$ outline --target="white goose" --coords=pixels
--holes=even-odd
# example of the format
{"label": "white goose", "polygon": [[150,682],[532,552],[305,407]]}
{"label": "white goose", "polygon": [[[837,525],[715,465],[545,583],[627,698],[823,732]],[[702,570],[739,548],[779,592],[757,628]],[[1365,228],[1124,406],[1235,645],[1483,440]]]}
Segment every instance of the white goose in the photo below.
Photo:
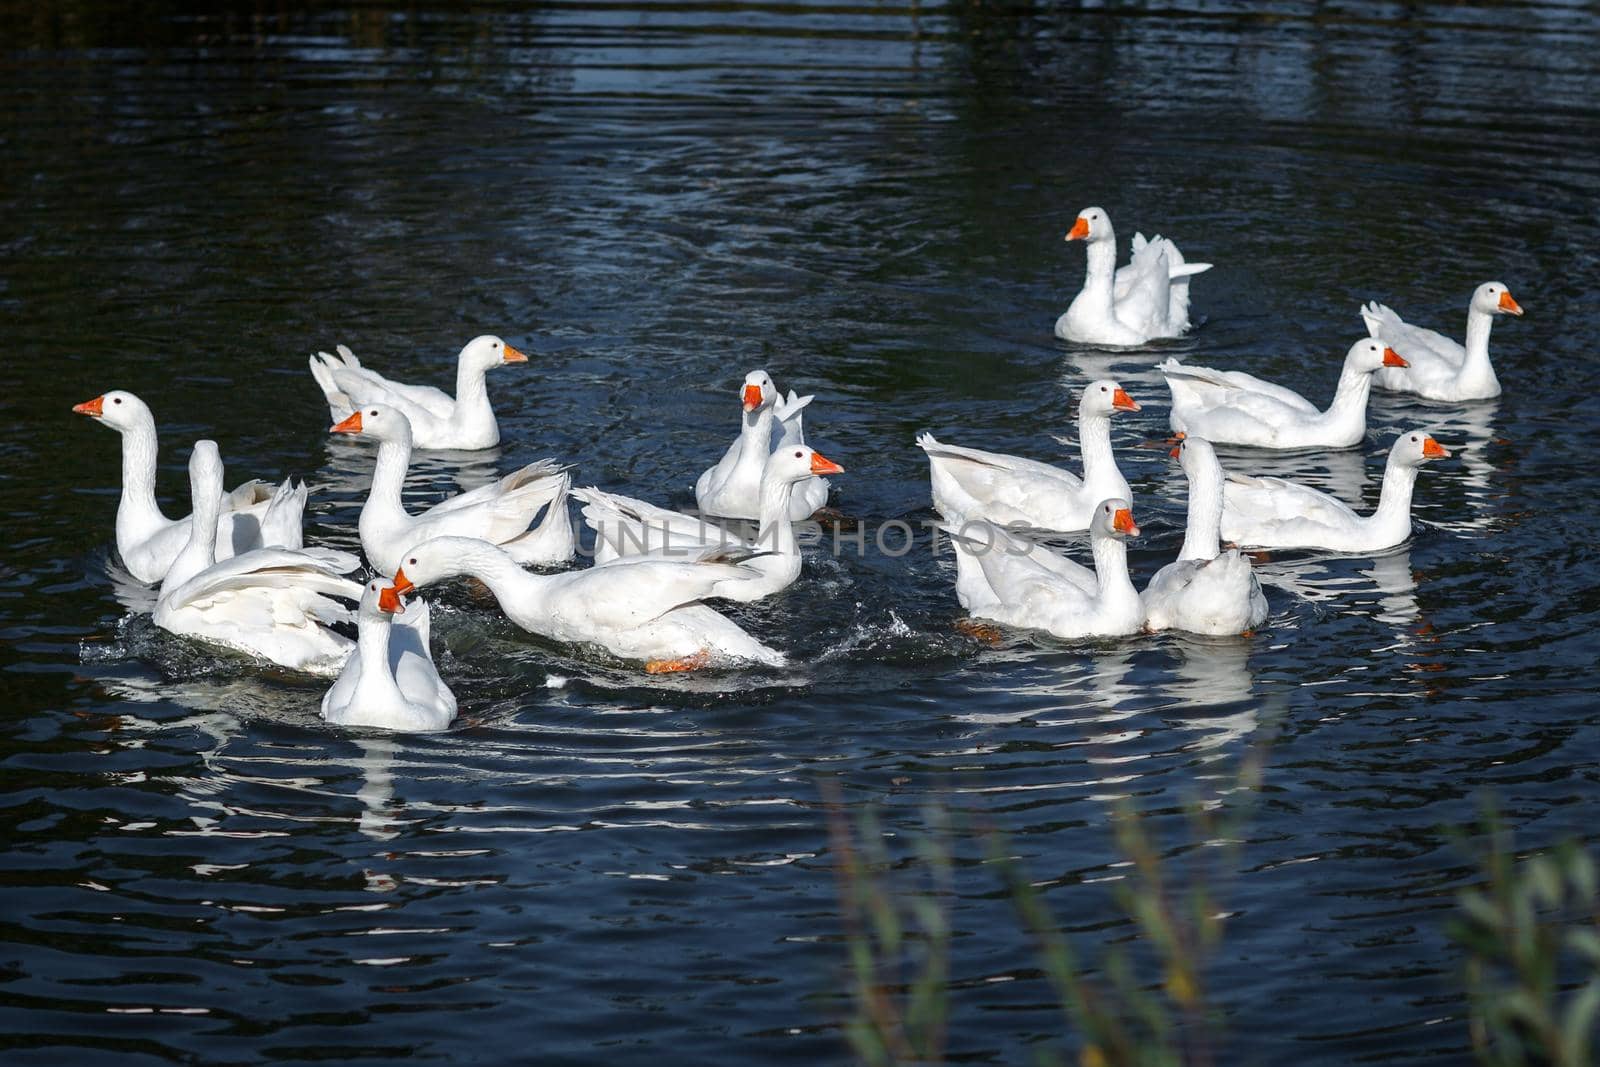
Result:
{"label": "white goose", "polygon": [[1187,436],[1171,452],[1180,461],[1188,482],[1187,529],[1178,560],[1161,568],[1148,583],[1142,596],[1147,631],[1175,629],[1217,637],[1247,633],[1265,621],[1269,607],[1248,558],[1235,548],[1222,553],[1219,541],[1224,502],[1224,472],[1210,444],[1202,438]]}
{"label": "white goose", "polygon": [[457,699],[439,676],[429,650],[430,614],[429,604],[418,597],[406,608],[393,588],[382,580],[367,583],[359,608],[357,649],[321,702],[322,719],[335,724],[412,731],[430,731],[446,729],[457,712]]}
{"label": "white goose", "polygon": [[649,556],[617,559],[603,566],[546,575],[523,571],[505,551],[482,540],[441,536],[406,550],[392,581],[397,592],[403,593],[455,575],[470,575],[488,587],[509,619],[529,632],[560,641],[596,645],[625,660],[643,660],[648,673],[682,671],[731,662],[752,662],[778,668],[787,662],[783,654],[763,644],[725,616],[701,602],[722,583],[755,578],[758,574],[736,563],[722,562],[726,554],[715,552],[696,560],[672,561]]}
{"label": "white goose", "polygon": [[1154,339],[1178,337],[1189,329],[1189,277],[1212,268],[1210,263],[1187,263],[1173,241],[1157,236],[1147,241],[1141,233],[1134,236],[1130,262],[1117,269],[1115,232],[1105,210],[1091,206],[1079,213],[1065,240],[1085,240],[1087,264],[1083,288],[1055,324],[1055,334],[1062,339],[1098,345],[1137,346]]}
{"label": "white goose", "polygon": [[339,576],[358,567],[360,562],[347,553],[321,549],[295,550],[262,547],[217,562],[215,552],[224,468],[214,441],[202,440],[195,445],[189,464],[193,512],[189,538],[164,579],[153,615],[156,624],[166,630],[255,656],[294,670],[330,675],[339,671],[353,646],[349,639],[327,628],[328,623],[350,621],[350,611],[330,598],[360,599],[361,586]]}
{"label": "white goose", "polygon": [[957,531],[952,524],[945,527],[952,535],[958,567],[957,598],[971,615],[1019,627],[1042,629],[1064,639],[1138,633],[1145,619],[1144,607],[1128,573],[1125,539],[1140,535],[1127,500],[1113,498],[1098,503],[1089,528],[1095,567],[1095,584],[1091,590],[1057,568],[1042,564],[1036,555],[1044,546],[1036,546],[988,521],[970,520]]}
{"label": "white goose", "polygon": [[571,495],[586,504],[581,514],[596,534],[595,559],[597,566],[615,559],[651,555],[667,559],[696,558],[713,549],[735,547],[758,553],[744,562],[744,567],[761,575],[718,584],[711,596],[743,602],[755,601],[786,588],[798,578],[803,560],[790,515],[790,501],[795,488],[814,476],[844,473],[844,468],[804,444],[779,449],[770,456],[762,478],[760,493],[761,518],[755,540],[748,540],[706,519],[664,509],[640,500],[591,488],[574,490]]}
{"label": "white goose", "polygon": [[1341,500],[1307,486],[1277,478],[1259,478],[1230,474],[1225,484],[1221,531],[1222,537],[1240,546],[1252,548],[1319,548],[1345,552],[1373,552],[1399,545],[1411,535],[1410,506],[1418,470],[1423,463],[1451,455],[1423,430],[1400,434],[1392,446],[1384,474],[1379,503],[1372,516],[1361,516]]}
{"label": "white goose", "polygon": [[[447,535],[484,538],[506,549],[519,563],[545,565],[567,562],[574,554],[573,528],[566,504],[571,475],[549,460],[530,464],[496,482],[450,498],[415,516],[406,512],[401,498],[412,449],[411,428],[406,414],[386,404],[369,404],[332,427],[331,432],[358,435],[380,442],[371,486],[357,523],[362,546],[370,563],[383,574],[392,572],[405,548],[422,540]],[[530,530],[530,525],[542,508],[545,517]]]}
{"label": "white goose", "polygon": [[455,397],[431,386],[417,386],[394,382],[362,366],[348,349],[339,345],[340,359],[321,352],[310,358],[310,368],[337,423],[357,410],[378,402],[401,411],[411,423],[415,448],[469,450],[490,448],[500,441],[499,427],[488,399],[486,376],[490,369],[509,363],[526,363],[528,357],[494,335],[482,335],[469,342],[459,353]]}
{"label": "white goose", "polygon": [[1406,362],[1380,339],[1369,338],[1356,342],[1347,353],[1332,403],[1325,412],[1296,392],[1242,372],[1216,370],[1167,360],[1157,367],[1166,378],[1172,398],[1170,424],[1175,431],[1202,437],[1212,442],[1275,449],[1341,448],[1357,446],[1365,437],[1367,404],[1374,372],[1383,367],[1406,367]]}
{"label": "white goose", "polygon": [[916,442],[929,456],[932,497],[935,508],[948,520],[985,519],[1001,525],[1025,525],[1039,530],[1073,531],[1087,528],[1099,502],[1110,497],[1127,498],[1132,494],[1118,467],[1111,447],[1110,420],[1119,411],[1139,412],[1140,406],[1113,380],[1098,380],[1086,386],[1078,402],[1078,423],[1084,473],[1082,478],[1059,467],[1020,457],[943,444],[928,433],[919,434]]}
{"label": "white goose", "polygon": [[[167,519],[154,497],[158,443],[153,415],[147,405],[133,393],[115,390],[74,406],[72,411],[89,416],[121,433],[122,445],[122,490],[116,517],[115,536],[118,553],[130,573],[141,582],[160,583],[189,538],[191,518]],[[302,518],[308,490],[287,479],[278,489],[254,479],[239,486],[221,500],[217,557],[223,558],[266,545],[299,548],[302,543]]]}
{"label": "white goose", "polygon": [[[717,464],[701,473],[695,485],[697,506],[703,513],[725,518],[760,519],[760,480],[769,456],[778,445],[804,442],[800,411],[811,402],[812,397],[781,396],[765,370],[755,370],[746,375],[741,391],[743,418],[740,434]],[[790,518],[796,522],[808,518],[827,503],[829,483],[821,478],[812,478],[801,483],[791,497]]]}
{"label": "white goose", "polygon": [[1503,283],[1491,281],[1477,287],[1469,304],[1465,346],[1437,332],[1405,323],[1390,307],[1373,302],[1362,307],[1361,313],[1372,337],[1382,337],[1410,364],[1407,370],[1383,370],[1377,373],[1376,383],[1381,389],[1414,394],[1439,401],[1458,401],[1495,398],[1503,392],[1489,357],[1488,342],[1494,317],[1503,313],[1521,317],[1523,310]]}

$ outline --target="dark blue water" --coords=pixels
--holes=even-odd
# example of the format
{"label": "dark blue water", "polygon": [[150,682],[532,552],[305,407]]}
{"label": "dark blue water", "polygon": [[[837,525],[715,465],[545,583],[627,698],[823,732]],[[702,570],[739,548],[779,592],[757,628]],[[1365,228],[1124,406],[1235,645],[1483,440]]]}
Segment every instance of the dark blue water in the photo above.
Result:
{"label": "dark blue water", "polygon": [[[601,4],[486,4],[468,15],[425,5],[0,4],[0,396],[0,654],[3,658],[0,1046],[8,1062],[674,1062],[847,1061],[845,954],[824,799],[880,808],[893,855],[908,854],[935,808],[954,812],[952,1054],[971,1062],[1022,1063],[1063,1028],[1032,947],[986,868],[980,826],[1002,829],[1088,955],[1132,933],[1112,906],[1111,805],[1130,797],[1173,857],[1188,855],[1185,805],[1220,790],[1272,722],[1264,783],[1217,893],[1232,917],[1210,974],[1229,1063],[1461,1062],[1467,1045],[1457,967],[1442,926],[1468,867],[1440,827],[1471,820],[1490,789],[1527,846],[1591,832],[1596,770],[1595,357],[1600,121],[1595,12],[1581,4],[1225,4],[1076,12],[1033,6]],[[108,563],[118,470],[116,439],[68,409],[112,387],[149,399],[163,429],[162,489],[181,510],[188,442],[215,436],[235,478],[296,474],[313,483],[312,539],[351,547],[370,454],[332,440],[304,357],[341,341],[387,371],[446,384],[460,343],[493,330],[534,358],[491,379],[506,442],[474,469],[419,463],[416,502],[548,454],[577,464],[579,480],[679,505],[734,433],[737,383],[756,366],[817,399],[806,421],[820,449],[845,465],[835,503],[867,523],[931,518],[917,432],[1071,463],[1075,389],[1110,374],[1147,406],[1113,430],[1146,537],[1131,559],[1141,583],[1181,542],[1183,485],[1164,449],[1166,394],[1152,366],[1168,354],[1252,370],[1324,398],[1368,298],[1455,333],[1474,285],[1505,281],[1528,314],[1496,325],[1491,346],[1506,396],[1463,408],[1375,398],[1365,448],[1331,458],[1224,455],[1230,466],[1312,479],[1372,504],[1391,428],[1427,426],[1460,457],[1422,472],[1413,541],[1382,558],[1279,555],[1263,565],[1273,616],[1253,639],[1214,642],[1169,635],[1074,647],[1012,636],[994,648],[961,636],[947,555],[817,552],[792,592],[735,614],[802,664],[789,671],[647,681],[526,637],[463,585],[444,590],[434,635],[463,717],[444,735],[393,738],[324,727],[315,685],[241,668],[155,631]],[[1115,353],[1054,342],[1050,326],[1081,282],[1082,252],[1060,237],[1086,204],[1106,206],[1124,236],[1156,228],[1217,267],[1193,286],[1201,329],[1149,352]]]}

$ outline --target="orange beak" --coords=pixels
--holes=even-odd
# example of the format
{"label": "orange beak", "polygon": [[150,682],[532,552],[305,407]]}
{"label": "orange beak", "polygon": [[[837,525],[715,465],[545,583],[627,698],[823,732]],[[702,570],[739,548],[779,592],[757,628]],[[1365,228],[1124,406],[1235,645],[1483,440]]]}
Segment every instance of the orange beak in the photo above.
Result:
{"label": "orange beak", "polygon": [[1450,452],[1438,443],[1431,436],[1424,439],[1422,447],[1422,455],[1427,459],[1449,458]]}
{"label": "orange beak", "polygon": [[503,360],[507,363],[524,363],[528,362],[528,358],[525,354],[509,345],[505,343]]}
{"label": "orange beak", "polygon": [[1113,526],[1115,530],[1130,537],[1137,537],[1140,533],[1139,527],[1135,523],[1130,509],[1123,508],[1116,511],[1114,515]]}
{"label": "orange beak", "polygon": [[745,412],[753,411],[761,405],[763,396],[761,386],[748,383],[744,388],[743,395],[743,408]]}
{"label": "orange beak", "polygon": [[357,434],[362,432],[362,421],[360,412],[356,411],[343,420],[331,427],[330,432]]}
{"label": "orange beak", "polygon": [[1182,441],[1171,449],[1169,454],[1172,459],[1180,459],[1182,450]]}
{"label": "orange beak", "polygon": [[811,472],[816,475],[840,474],[846,472],[843,467],[814,451],[811,458]]}
{"label": "orange beak", "polygon": [[382,611],[393,614],[400,614],[403,610],[397,589],[393,587],[387,587],[379,591],[378,607]]}
{"label": "orange beak", "polygon": [[1113,392],[1113,409],[1136,412],[1141,410],[1140,405],[1129,396],[1120,386]]}
{"label": "orange beak", "polygon": [[403,567],[397,569],[393,579],[392,592],[398,595],[408,594],[415,589],[414,584],[404,575]]}
{"label": "orange beak", "polygon": [[1508,291],[1503,291],[1498,302],[1498,306],[1500,311],[1518,316],[1523,315],[1523,310]]}
{"label": "orange beak", "polygon": [[1080,216],[1075,219],[1074,224],[1065,237],[1065,241],[1083,240],[1089,236],[1089,225],[1084,217]]}
{"label": "orange beak", "polygon": [[1404,368],[1409,366],[1406,360],[1401,357],[1390,347],[1386,347],[1383,356],[1383,365],[1386,367],[1393,367]]}
{"label": "orange beak", "polygon": [[76,413],[97,417],[103,417],[104,396],[100,396],[91,400],[75,405],[72,410]]}

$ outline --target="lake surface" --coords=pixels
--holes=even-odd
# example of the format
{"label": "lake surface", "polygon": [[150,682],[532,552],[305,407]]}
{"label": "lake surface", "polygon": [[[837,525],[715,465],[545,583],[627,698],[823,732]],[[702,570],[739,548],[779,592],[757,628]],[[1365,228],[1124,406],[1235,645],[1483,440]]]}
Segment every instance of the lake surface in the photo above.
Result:
{"label": "lake surface", "polygon": [[[1186,854],[1185,805],[1220,789],[1272,723],[1264,784],[1217,894],[1232,917],[1211,973],[1232,1063],[1461,1062],[1468,1057],[1458,965],[1443,928],[1469,867],[1441,828],[1471,821],[1490,790],[1527,847],[1592,834],[1597,769],[1595,339],[1600,248],[1600,18],[1584,4],[1209,4],[1075,13],[1039,6],[574,3],[253,5],[0,4],[0,304],[7,431],[0,439],[0,652],[5,668],[0,1044],[9,1063],[392,1061],[663,1063],[846,1062],[850,1004],[826,798],[879,810],[897,857],[952,812],[953,1057],[1016,1064],[1061,1035],[1060,1014],[972,826],[1002,829],[1088,956],[1131,933],[1110,903],[1112,802],[1130,797],[1172,856]],[[869,526],[900,518],[920,530],[908,554],[816,551],[790,593],[734,614],[797,661],[792,670],[649,680],[527,637],[459,583],[436,596],[435,644],[463,713],[449,733],[408,738],[333,729],[317,720],[318,685],[225,662],[156,631],[111,561],[118,441],[68,409],[112,387],[137,391],[157,411],[168,510],[187,511],[184,463],[197,436],[217,438],[231,478],[303,476],[314,485],[310,539],[352,548],[371,452],[331,438],[305,356],[343,342],[385,372],[449,385],[456,349],[481,332],[498,332],[533,358],[490,379],[506,443],[472,463],[420,460],[410,484],[417,505],[544,455],[576,463],[578,480],[678,505],[736,432],[738,383],[755,366],[816,399],[806,421],[819,450],[845,465],[834,503]],[[1392,429],[1428,426],[1458,457],[1422,471],[1413,540],[1381,558],[1282,553],[1261,564],[1273,615],[1254,638],[1211,642],[1171,635],[1075,646],[1010,634],[995,648],[957,633],[951,559],[930,549],[927,468],[914,433],[1075,464],[1075,392],[1091,377],[1114,375],[1146,409],[1113,425],[1144,536],[1130,556],[1141,585],[1182,541],[1183,480],[1165,450],[1167,395],[1153,365],[1168,355],[1255,371],[1325,400],[1368,298],[1457,335],[1472,287],[1493,277],[1506,282],[1528,314],[1496,322],[1491,348],[1507,394],[1498,402],[1441,408],[1376,394],[1364,448],[1332,457],[1223,454],[1230,467],[1305,477],[1371,505]],[[1061,236],[1088,204],[1106,207],[1122,237],[1158,230],[1215,267],[1192,287],[1200,327],[1187,339],[1125,354],[1055,342],[1050,328],[1082,281],[1083,252]]]}

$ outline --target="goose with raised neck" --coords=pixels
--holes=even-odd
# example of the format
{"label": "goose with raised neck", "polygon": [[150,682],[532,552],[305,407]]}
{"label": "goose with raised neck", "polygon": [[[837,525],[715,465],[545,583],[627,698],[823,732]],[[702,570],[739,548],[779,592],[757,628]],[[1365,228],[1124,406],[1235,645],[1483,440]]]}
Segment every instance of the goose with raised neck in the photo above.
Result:
{"label": "goose with raised neck", "polygon": [[[139,582],[161,583],[190,534],[190,516],[172,520],[163,513],[155,497],[158,441],[154,417],[147,406],[135,393],[113,389],[72,409],[120,432],[122,485],[115,522],[115,544],[125,567]],[[304,485],[296,487],[291,480],[276,488],[253,479],[225,495],[220,492],[216,553],[219,559],[268,544],[297,549],[301,544],[302,516],[307,493]]]}
{"label": "goose with raised neck", "polygon": [[1423,464],[1451,454],[1423,429],[1400,434],[1389,450],[1377,509],[1364,517],[1341,500],[1313,488],[1279,478],[1255,478],[1230,473],[1224,485],[1224,502],[1221,537],[1244,548],[1316,548],[1347,552],[1373,552],[1395,547],[1410,537],[1412,496],[1418,471]]}
{"label": "goose with raised neck", "polygon": [[1129,263],[1117,269],[1115,232],[1106,210],[1090,206],[1079,213],[1065,240],[1085,242],[1086,266],[1084,286],[1055,324],[1056,336],[1069,341],[1108,346],[1138,346],[1157,339],[1181,336],[1189,329],[1189,278],[1211,268],[1211,263],[1187,263],[1175,243],[1158,235],[1148,240],[1141,234],[1135,234]]}
{"label": "goose with raised neck", "polygon": [[1438,332],[1406,323],[1393,309],[1375,302],[1362,306],[1361,315],[1373,337],[1381,336],[1411,365],[1403,370],[1381,370],[1374,381],[1379,389],[1413,394],[1438,401],[1462,401],[1495,398],[1503,392],[1489,355],[1489,337],[1495,317],[1505,314],[1521,317],[1523,310],[1503,282],[1489,281],[1478,286],[1469,302],[1464,345]]}
{"label": "goose with raised neck", "polygon": [[1380,339],[1363,338],[1348,349],[1332,401],[1324,411],[1296,392],[1240,371],[1221,371],[1167,360],[1157,367],[1165,376],[1172,398],[1170,424],[1175,431],[1201,437],[1213,443],[1276,449],[1347,448],[1360,444],[1366,434],[1366,412],[1374,372],[1383,367],[1404,367],[1406,362]]}
{"label": "goose with raised neck", "polygon": [[1113,498],[1097,503],[1089,528],[1095,580],[1090,589],[1036,559],[1037,551],[1049,551],[989,521],[970,519],[958,527],[952,522],[944,524],[958,558],[957,598],[970,615],[1018,627],[1040,629],[1065,639],[1132,634],[1141,629],[1145,611],[1127,569],[1126,540],[1140,534],[1127,499]]}
{"label": "goose with raised neck", "polygon": [[1210,444],[1202,438],[1187,436],[1170,453],[1180,461],[1189,486],[1185,538],[1177,560],[1163,567],[1151,579],[1142,595],[1146,630],[1177,629],[1216,637],[1250,632],[1267,618],[1267,603],[1248,558],[1237,550],[1221,551],[1220,536],[1224,499],[1224,472]]}
{"label": "goose with raised neck", "polygon": [[1023,457],[946,444],[925,432],[916,441],[929,457],[931,494],[934,506],[947,521],[981,518],[1000,525],[1030,527],[1039,530],[1069,532],[1088,528],[1098,503],[1107,498],[1129,498],[1131,491],[1115,460],[1110,436],[1111,418],[1119,412],[1138,412],[1140,407],[1117,382],[1107,379],[1089,383],[1078,398],[1078,435],[1084,472],[1082,477],[1056,466]]}
{"label": "goose with raised neck", "polygon": [[719,550],[691,560],[668,560],[650,556],[621,558],[601,566],[552,574],[529,573],[498,547],[477,539],[450,536],[435,538],[406,550],[392,583],[400,594],[455,576],[471,576],[486,585],[510,620],[531,633],[566,643],[598,646],[617,658],[644,662],[647,672],[660,673],[739,663],[784,666],[787,659],[703,602],[720,583],[755,578],[758,573],[728,559],[739,556]]}
{"label": "goose with raised neck", "polygon": [[356,650],[331,688],[322,696],[322,718],[335,724],[409,731],[430,731],[445,729],[456,715],[457,699],[439,676],[429,649],[430,608],[420,597],[405,606],[387,581],[378,580],[367,583],[357,614],[358,633]]}
{"label": "goose with raised neck", "polygon": [[[371,486],[357,523],[362,547],[370,563],[382,573],[392,573],[407,546],[432,537],[451,535],[482,538],[505,548],[521,563],[548,565],[567,561],[575,554],[572,527],[566,501],[571,476],[551,460],[532,463],[493,483],[447,499],[415,516],[407,512],[401,499],[412,453],[412,429],[408,417],[395,406],[370,403],[332,427],[330,432],[354,435],[378,441]],[[530,528],[542,511],[544,516]]]}
{"label": "goose with raised neck", "polygon": [[322,549],[294,550],[271,547],[252,550],[219,561],[215,557],[223,468],[215,442],[197,441],[189,463],[193,516],[189,535],[162,584],[153,617],[160,628],[260,658],[290,669],[321,674],[337,673],[353,648],[350,640],[327,628],[329,623],[349,620],[349,611],[332,598],[359,600],[362,587],[339,576],[358,567],[358,560],[346,553]]}
{"label": "goose with raised neck", "polygon": [[340,345],[338,358],[321,352],[309,358],[311,371],[323,393],[334,421],[339,423],[358,410],[377,403],[401,411],[411,424],[414,447],[428,449],[475,450],[493,447],[500,441],[500,430],[488,397],[487,374],[491,369],[511,363],[527,363],[527,356],[495,335],[481,335],[468,342],[458,354],[455,393],[453,397],[435,388],[394,382],[363,366],[349,350]]}
{"label": "goose with raised neck", "polygon": [[[696,505],[702,513],[720,518],[759,520],[762,476],[773,450],[784,442],[803,439],[799,413],[812,398],[782,397],[767,371],[757,369],[746,374],[740,390],[742,417],[740,433],[717,463],[700,474],[695,485]],[[823,478],[808,478],[790,498],[790,518],[796,522],[808,518],[827,501],[828,483]]]}

